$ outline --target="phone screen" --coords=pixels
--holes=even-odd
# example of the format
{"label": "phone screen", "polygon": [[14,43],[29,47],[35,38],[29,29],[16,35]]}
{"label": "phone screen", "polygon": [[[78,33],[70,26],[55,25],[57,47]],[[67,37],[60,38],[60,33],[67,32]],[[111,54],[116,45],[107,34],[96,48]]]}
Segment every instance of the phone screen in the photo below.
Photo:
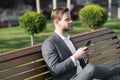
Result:
{"label": "phone screen", "polygon": [[91,42],[91,39],[90,42],[89,40],[85,46],[89,46]]}

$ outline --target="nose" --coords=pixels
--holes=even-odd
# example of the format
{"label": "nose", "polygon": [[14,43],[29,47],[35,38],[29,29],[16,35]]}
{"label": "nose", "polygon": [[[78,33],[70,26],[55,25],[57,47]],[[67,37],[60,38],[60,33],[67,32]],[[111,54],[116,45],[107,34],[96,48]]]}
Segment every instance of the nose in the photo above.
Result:
{"label": "nose", "polygon": [[71,18],[69,22],[72,23],[72,22]]}

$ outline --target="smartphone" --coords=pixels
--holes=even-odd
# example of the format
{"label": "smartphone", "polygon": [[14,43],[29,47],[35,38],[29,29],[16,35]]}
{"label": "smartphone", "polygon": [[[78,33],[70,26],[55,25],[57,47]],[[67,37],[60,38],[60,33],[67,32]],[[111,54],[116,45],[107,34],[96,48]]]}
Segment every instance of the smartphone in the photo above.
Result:
{"label": "smartphone", "polygon": [[85,46],[89,46],[91,42],[91,40],[89,40]]}

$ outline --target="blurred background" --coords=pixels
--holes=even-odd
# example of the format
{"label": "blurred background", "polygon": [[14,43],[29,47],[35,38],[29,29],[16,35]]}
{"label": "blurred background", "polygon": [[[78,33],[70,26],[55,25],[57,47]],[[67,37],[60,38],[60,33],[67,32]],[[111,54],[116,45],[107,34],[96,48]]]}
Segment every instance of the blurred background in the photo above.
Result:
{"label": "blurred background", "polygon": [[[36,8],[36,0],[0,0],[0,28],[9,27],[13,27],[19,25],[18,20],[19,22],[19,17],[25,13],[30,11],[34,11],[38,10]],[[103,7],[105,8],[109,15],[109,18],[119,18],[119,10],[120,0],[71,0],[70,8],[71,14],[73,20],[78,20],[79,18],[78,19],[78,14],[82,7],[83,8],[85,5],[90,4],[98,4]],[[47,21],[50,21],[50,15],[51,11],[53,8],[53,0],[39,0],[40,2],[40,12],[44,14],[47,19]],[[56,0],[57,7],[67,7],[66,4],[67,4],[67,0]]]}

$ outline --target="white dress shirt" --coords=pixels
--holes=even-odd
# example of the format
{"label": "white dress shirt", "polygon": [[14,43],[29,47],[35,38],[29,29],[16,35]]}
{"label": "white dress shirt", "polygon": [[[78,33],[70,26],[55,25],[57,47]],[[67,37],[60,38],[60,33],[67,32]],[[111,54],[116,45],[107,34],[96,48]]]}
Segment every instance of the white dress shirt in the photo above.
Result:
{"label": "white dress shirt", "polygon": [[[67,37],[64,36],[60,34],[56,31],[55,31],[61,38],[65,43],[72,53],[73,55],[76,51],[76,48],[75,47],[70,39],[70,36],[68,34]],[[74,60],[76,59],[72,56],[70,56],[70,57],[73,62],[76,67],[77,65],[77,72],[75,73],[79,74],[82,70],[82,66],[81,68],[80,63],[78,60]]]}
{"label": "white dress shirt", "polygon": [[[70,41],[70,36],[68,34],[67,37],[63,36],[56,31],[54,32],[57,33],[65,43],[69,49],[72,53],[73,55],[76,51],[76,49],[71,40]],[[70,57],[75,65],[75,67],[78,63],[79,65],[80,63],[79,64],[77,59],[76,61],[73,56],[70,56]]]}

